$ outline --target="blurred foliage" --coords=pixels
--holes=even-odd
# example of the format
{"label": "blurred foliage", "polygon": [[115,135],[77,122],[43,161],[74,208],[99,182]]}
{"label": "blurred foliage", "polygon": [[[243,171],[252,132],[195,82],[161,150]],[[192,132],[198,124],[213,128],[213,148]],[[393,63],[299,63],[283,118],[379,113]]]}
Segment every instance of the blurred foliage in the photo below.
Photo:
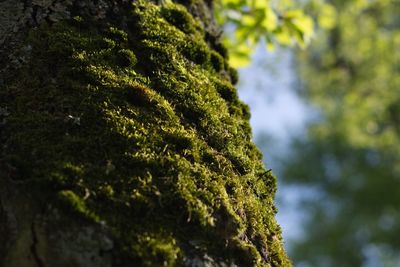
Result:
{"label": "blurred foliage", "polygon": [[368,266],[398,266],[400,259],[400,89],[400,0],[333,0],[329,3],[334,6],[337,11],[328,8],[324,12],[334,14],[335,20],[318,18],[319,23],[334,27],[318,33],[319,35],[306,51],[299,51],[299,71],[304,82],[302,91],[307,99],[321,111],[320,118],[309,127],[308,137],[294,142],[290,157],[283,161],[285,182],[317,188],[319,202],[304,200],[303,207],[310,214],[304,225],[305,236],[294,245],[292,258],[295,263],[304,263],[308,266]]}
{"label": "blurred foliage", "polygon": [[217,5],[217,10],[216,14],[218,19],[221,24],[233,29],[233,31],[225,36],[225,43],[228,47],[230,52],[230,62],[233,67],[241,67],[247,65],[250,61],[251,54],[255,49],[256,45],[263,39],[268,49],[273,49],[276,44],[281,45],[290,46],[297,45],[303,48],[309,43],[313,36],[315,25],[311,15],[320,14],[315,16],[318,25],[324,28],[330,28],[334,26],[336,11],[333,6],[321,0],[298,1],[290,0],[281,1],[271,0],[220,0]]}

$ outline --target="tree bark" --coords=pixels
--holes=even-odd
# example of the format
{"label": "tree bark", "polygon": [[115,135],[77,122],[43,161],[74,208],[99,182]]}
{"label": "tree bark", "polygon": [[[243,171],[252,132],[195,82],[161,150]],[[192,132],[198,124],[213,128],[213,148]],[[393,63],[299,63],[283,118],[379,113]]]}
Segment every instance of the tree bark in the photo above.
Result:
{"label": "tree bark", "polygon": [[236,82],[236,72],[228,66],[226,50],[220,42],[220,31],[213,19],[212,3],[199,0],[157,3],[148,1],[108,0],[32,0],[16,1],[0,1],[0,138],[1,144],[0,169],[0,265],[5,267],[92,266],[291,266],[282,246],[280,229],[274,218],[275,211],[273,200],[276,185],[275,178],[263,166],[260,153],[251,141],[248,107],[240,101],[232,84]]}

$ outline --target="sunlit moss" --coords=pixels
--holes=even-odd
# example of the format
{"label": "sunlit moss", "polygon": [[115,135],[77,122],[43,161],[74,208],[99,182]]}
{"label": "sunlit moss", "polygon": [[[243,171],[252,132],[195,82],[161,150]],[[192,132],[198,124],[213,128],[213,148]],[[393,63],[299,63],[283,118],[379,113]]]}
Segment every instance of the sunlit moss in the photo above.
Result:
{"label": "sunlit moss", "polygon": [[83,199],[77,195],[72,191],[68,190],[63,190],[58,192],[58,197],[60,201],[60,204],[66,208],[68,210],[79,215],[83,215],[86,219],[93,220],[97,222],[99,221],[99,217],[93,213],[93,211],[87,208],[84,199]]}

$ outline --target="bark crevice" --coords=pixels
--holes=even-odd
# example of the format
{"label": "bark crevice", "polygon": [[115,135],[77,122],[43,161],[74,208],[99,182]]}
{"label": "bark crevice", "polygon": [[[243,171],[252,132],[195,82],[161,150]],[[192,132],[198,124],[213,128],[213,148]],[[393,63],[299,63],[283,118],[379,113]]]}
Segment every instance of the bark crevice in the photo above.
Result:
{"label": "bark crevice", "polygon": [[38,267],[45,267],[43,260],[40,258],[37,247],[39,242],[38,239],[36,231],[35,220],[34,218],[31,224],[31,227],[32,243],[30,247],[30,252],[31,250],[32,255],[37,266]]}

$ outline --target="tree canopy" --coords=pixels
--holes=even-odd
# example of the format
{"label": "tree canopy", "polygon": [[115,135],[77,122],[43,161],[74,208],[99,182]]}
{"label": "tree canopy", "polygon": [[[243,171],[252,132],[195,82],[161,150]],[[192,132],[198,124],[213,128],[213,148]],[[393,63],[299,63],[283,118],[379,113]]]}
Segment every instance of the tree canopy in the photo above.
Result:
{"label": "tree canopy", "polygon": [[307,138],[296,140],[288,159],[283,161],[284,172],[282,176],[289,183],[315,188],[318,201],[304,199],[303,208],[310,214],[304,226],[305,236],[294,245],[293,261],[307,263],[313,266],[362,266],[368,262],[375,261],[381,266],[397,266],[399,258],[400,214],[399,206],[400,200],[400,103],[400,27],[400,2],[383,0],[368,1],[358,0],[346,1],[335,0],[329,1],[337,10],[334,27],[328,31],[318,32],[319,36],[307,50],[298,53],[298,70],[303,81],[301,91],[306,99],[320,111],[319,119],[310,125]]}
{"label": "tree canopy", "polygon": [[333,25],[332,21],[335,15],[335,10],[332,5],[319,0],[309,1],[299,1],[287,0],[283,1],[257,0],[248,1],[244,0],[222,0],[217,3],[217,17],[220,23],[226,25],[227,29],[231,27],[234,31],[228,33],[225,37],[225,42],[230,52],[231,64],[236,67],[240,67],[246,65],[250,62],[250,56],[259,42],[263,39],[268,49],[272,49],[276,45],[281,45],[290,46],[297,45],[303,48],[306,47],[314,35],[314,28],[317,25],[323,28],[329,28]]}

